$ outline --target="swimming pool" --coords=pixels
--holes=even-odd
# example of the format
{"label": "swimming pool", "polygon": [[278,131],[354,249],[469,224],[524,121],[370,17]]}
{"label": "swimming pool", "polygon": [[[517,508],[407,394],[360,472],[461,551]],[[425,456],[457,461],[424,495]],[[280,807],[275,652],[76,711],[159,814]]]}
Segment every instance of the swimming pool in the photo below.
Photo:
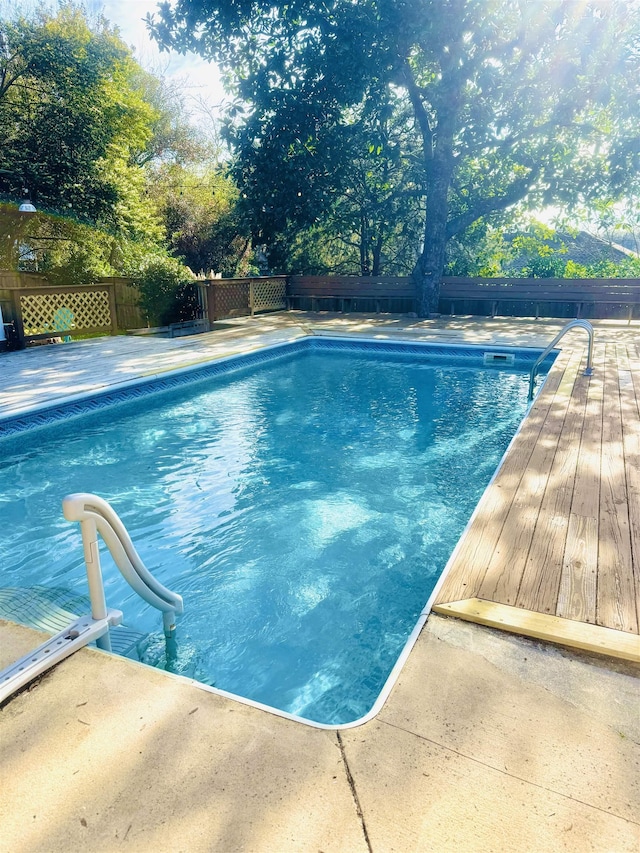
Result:
{"label": "swimming pool", "polygon": [[0,425],[8,436],[0,443],[0,587],[45,585],[82,595],[86,588],[79,531],[63,519],[59,503],[68,492],[93,491],[109,501],[123,519],[144,561],[161,582],[183,595],[186,611],[178,625],[178,659],[166,661],[158,615],[129,590],[107,557],[103,561],[108,605],[124,610],[126,624],[150,635],[142,658],[231,693],[325,725],[349,723],[364,716],[376,701],[479,498],[526,411],[528,372],[539,351],[510,350],[496,363],[484,365],[487,349],[403,345],[315,338],[273,349]]}

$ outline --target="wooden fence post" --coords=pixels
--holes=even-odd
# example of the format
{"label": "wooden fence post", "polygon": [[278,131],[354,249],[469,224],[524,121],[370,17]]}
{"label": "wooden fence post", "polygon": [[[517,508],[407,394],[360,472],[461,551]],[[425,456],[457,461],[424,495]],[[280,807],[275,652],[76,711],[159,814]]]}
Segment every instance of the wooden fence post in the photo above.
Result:
{"label": "wooden fence post", "polygon": [[118,331],[118,326],[116,305],[115,292],[115,283],[106,283],[109,302],[109,308],[111,320],[111,335],[116,335]]}
{"label": "wooden fence post", "polygon": [[22,349],[26,347],[24,332],[24,328],[22,318],[22,314],[20,298],[20,291],[16,289],[12,291],[13,310],[14,318],[14,325],[17,341],[17,348]]}

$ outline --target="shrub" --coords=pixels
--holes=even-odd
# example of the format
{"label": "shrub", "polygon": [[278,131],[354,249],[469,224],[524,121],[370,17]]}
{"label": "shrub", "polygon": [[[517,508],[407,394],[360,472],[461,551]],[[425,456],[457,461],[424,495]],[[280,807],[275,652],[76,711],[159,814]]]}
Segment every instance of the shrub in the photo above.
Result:
{"label": "shrub", "polygon": [[193,282],[193,276],[189,269],[174,259],[160,256],[152,258],[146,261],[140,271],[132,276],[134,285],[140,289],[140,306],[152,327],[192,319],[197,316],[198,304],[196,288]]}

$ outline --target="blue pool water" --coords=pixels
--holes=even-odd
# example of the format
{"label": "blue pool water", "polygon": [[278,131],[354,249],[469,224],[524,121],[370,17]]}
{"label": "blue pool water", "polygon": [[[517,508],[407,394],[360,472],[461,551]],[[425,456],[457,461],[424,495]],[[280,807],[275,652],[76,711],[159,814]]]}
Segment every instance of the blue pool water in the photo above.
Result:
{"label": "blue pool water", "polygon": [[192,676],[203,682],[320,723],[345,723],[362,717],[373,705],[471,514],[525,412],[531,354],[511,368],[482,367],[482,357],[457,357],[441,349],[431,358],[427,349],[332,347],[327,343],[295,348],[277,358],[0,441],[0,587],[51,586],[85,594],[86,584],[79,529],[62,518],[61,499],[71,492],[94,492],[110,502],[123,520],[143,560],[160,581],[183,596],[186,610],[178,625],[178,659],[166,663],[159,616],[130,590],[105,553],[103,564],[108,605],[124,610],[126,625],[151,634],[145,660]]}

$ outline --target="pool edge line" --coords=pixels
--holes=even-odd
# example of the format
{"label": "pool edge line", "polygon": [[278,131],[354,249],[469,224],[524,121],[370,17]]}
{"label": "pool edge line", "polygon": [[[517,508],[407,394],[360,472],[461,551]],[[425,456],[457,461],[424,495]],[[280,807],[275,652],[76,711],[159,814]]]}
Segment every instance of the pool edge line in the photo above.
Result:
{"label": "pool edge line", "polygon": [[[525,410],[521,421],[477,503],[432,591],[373,705],[367,713],[353,721],[339,724],[321,723],[206,684],[191,677],[169,672],[155,667],[151,668],[203,690],[298,723],[330,731],[340,731],[361,726],[375,718],[383,708],[396,682],[432,611],[433,604],[450,570],[461,543],[476,515],[485,493],[493,483],[531,410],[531,404]],[[193,373],[208,365],[223,363],[261,352],[294,346],[307,342],[312,352],[315,342],[326,340],[363,342],[372,344],[381,348],[414,346],[427,349],[442,348],[448,350],[471,349],[474,353],[492,351],[503,352],[507,350],[541,352],[541,346],[504,346],[482,343],[477,344],[414,340],[393,341],[377,339],[356,334],[346,335],[318,335],[302,330],[289,339],[227,354],[176,368],[127,380],[100,392],[86,392],[64,401],[71,403],[133,387],[152,384],[155,378],[159,379]],[[64,404],[44,404],[37,409],[23,410],[23,414],[0,418],[0,429],[4,421],[16,420],[20,417],[55,408]],[[539,387],[533,402],[544,389],[547,379],[563,350],[554,350],[554,360]],[[148,664],[128,658],[123,658],[131,663],[148,668]],[[49,425],[35,426],[23,430],[27,432]],[[17,437],[18,433],[5,436],[0,434],[0,439]]]}

